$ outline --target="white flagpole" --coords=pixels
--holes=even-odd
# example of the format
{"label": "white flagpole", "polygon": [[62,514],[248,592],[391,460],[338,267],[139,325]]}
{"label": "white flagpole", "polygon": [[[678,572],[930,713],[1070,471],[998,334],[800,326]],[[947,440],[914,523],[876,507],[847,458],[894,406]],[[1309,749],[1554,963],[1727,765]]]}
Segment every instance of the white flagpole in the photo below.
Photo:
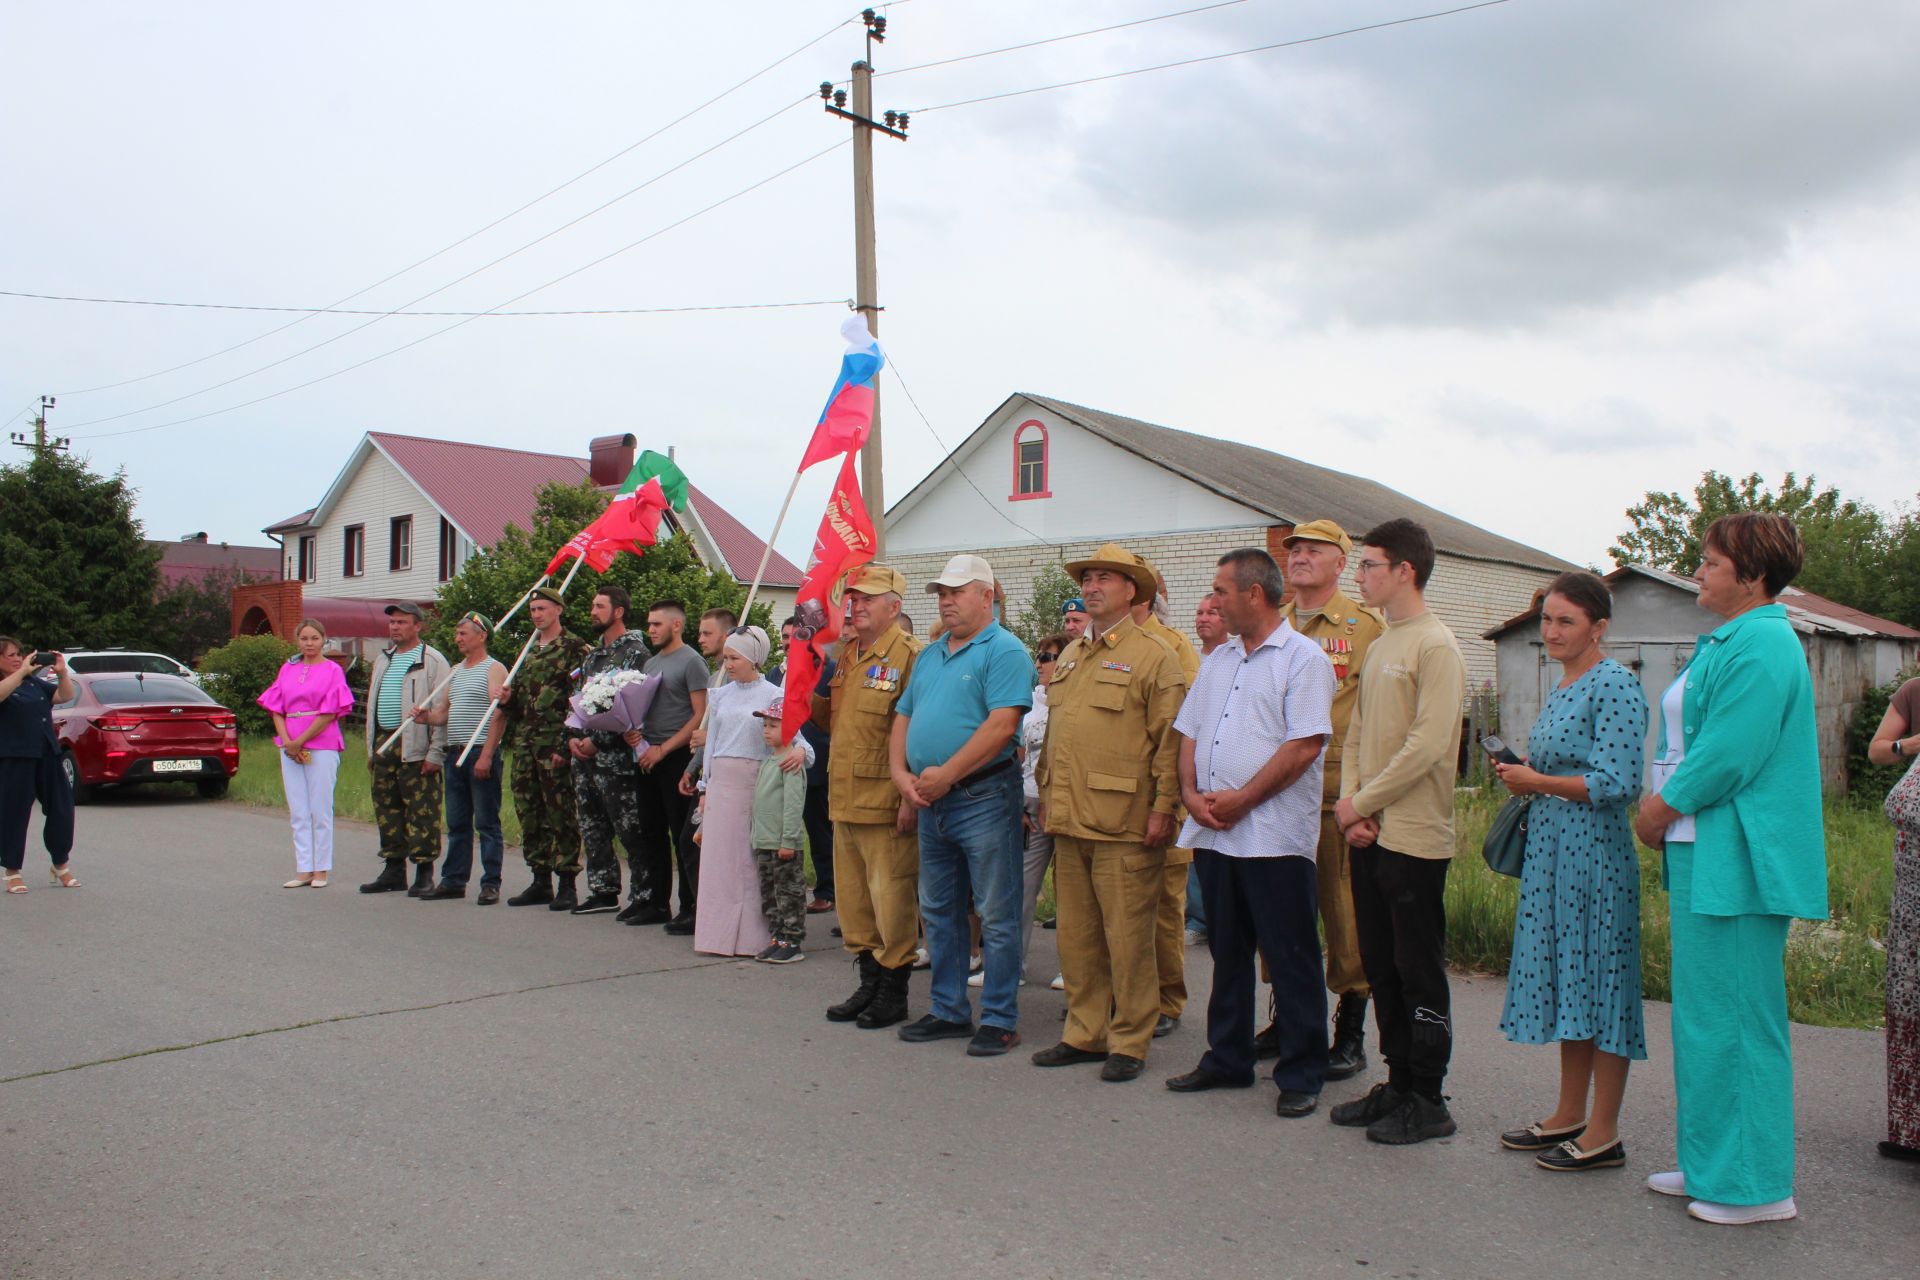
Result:
{"label": "white flagpole", "polygon": [[[464,764],[469,754],[489,724],[492,716],[497,710],[499,701],[497,697],[490,700],[486,713],[482,717],[456,761],[456,765]],[[505,684],[509,685],[523,664],[537,633],[530,633],[508,674]],[[563,597],[585,559],[583,554],[577,556],[558,590]],[[533,593],[530,588],[526,598],[530,599]],[[547,575],[543,575],[543,583]]]}
{"label": "white flagpole", "polygon": [[[496,632],[532,597],[532,592],[545,584],[550,574],[545,574],[493,625]],[[376,754],[384,753],[398,741],[406,728],[415,722],[415,717],[410,710],[393,732],[376,750]],[[448,675],[431,692],[421,705],[431,704],[450,684],[458,664],[453,664]]]}

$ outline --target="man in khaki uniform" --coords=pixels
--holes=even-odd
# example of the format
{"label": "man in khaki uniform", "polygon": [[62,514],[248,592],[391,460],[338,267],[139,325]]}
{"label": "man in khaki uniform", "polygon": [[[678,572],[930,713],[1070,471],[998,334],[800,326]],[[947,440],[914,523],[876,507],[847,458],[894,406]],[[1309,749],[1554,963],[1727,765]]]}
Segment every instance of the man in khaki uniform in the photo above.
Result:
{"label": "man in khaki uniform", "polygon": [[814,695],[811,720],[834,737],[828,765],[828,815],[834,826],[834,879],[838,914],[845,948],[857,958],[861,980],[854,994],[827,1010],[828,1019],[872,1029],[903,1021],[907,1010],[907,991],[917,944],[919,859],[913,806],[904,803],[890,776],[889,744],[896,703],[923,644],[897,625],[907,582],[896,569],[872,563],[855,570],[848,583],[852,630],[841,645],[827,695]]}
{"label": "man in khaki uniform", "polygon": [[1178,800],[1178,739],[1171,728],[1186,689],[1178,657],[1168,642],[1134,624],[1130,611],[1135,599],[1150,598],[1156,586],[1152,571],[1134,554],[1110,542],[1088,559],[1066,566],[1081,585],[1089,616],[1088,631],[1064,650],[1048,688],[1049,717],[1046,741],[1036,775],[1044,827],[1056,840],[1055,877],[1060,958],[1068,1000],[1068,1018],[1061,1042],[1032,1056],[1036,1066],[1055,1066],[1104,1060],[1101,1079],[1119,1083],[1138,1077],[1157,1019],[1159,986],[1153,934]]}
{"label": "man in khaki uniform", "polygon": [[[1176,1029],[1188,998],[1184,975],[1185,918],[1188,881],[1193,857],[1192,850],[1171,845],[1167,851],[1166,868],[1155,923],[1155,949],[1159,988],[1159,1012],[1153,1035],[1158,1039]],[[1129,612],[1137,625],[1168,643],[1176,653],[1186,686],[1191,689],[1199,670],[1200,656],[1185,635],[1161,622],[1155,609],[1165,609],[1167,590],[1164,578],[1146,557],[1140,557],[1156,581],[1156,597],[1145,600],[1137,599]],[[1176,827],[1188,817],[1183,805],[1175,813]]]}
{"label": "man in khaki uniform", "polygon": [[[1346,1079],[1365,1068],[1364,1032],[1369,990],[1360,960],[1349,876],[1348,848],[1332,812],[1338,799],[1345,737],[1359,690],[1359,670],[1369,646],[1384,632],[1385,622],[1379,611],[1354,601],[1337,588],[1352,548],[1350,538],[1335,521],[1321,519],[1299,525],[1285,541],[1288,597],[1280,616],[1324,652],[1335,669],[1336,689],[1332,713],[1333,733],[1325,754],[1321,825],[1317,853],[1318,898],[1325,941],[1327,986],[1338,998],[1327,1079]],[[1264,1058],[1278,1051],[1274,1028],[1270,1026],[1257,1039],[1256,1049]]]}

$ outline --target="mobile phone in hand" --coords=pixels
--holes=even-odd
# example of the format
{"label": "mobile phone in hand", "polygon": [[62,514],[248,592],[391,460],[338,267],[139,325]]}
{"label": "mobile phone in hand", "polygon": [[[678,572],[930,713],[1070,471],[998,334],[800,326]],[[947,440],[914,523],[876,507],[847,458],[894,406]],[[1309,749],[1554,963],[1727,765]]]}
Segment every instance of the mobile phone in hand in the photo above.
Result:
{"label": "mobile phone in hand", "polygon": [[1502,739],[1495,735],[1489,735],[1481,739],[1481,746],[1495,762],[1512,765],[1520,765],[1524,763],[1505,743]]}
{"label": "mobile phone in hand", "polygon": [[43,651],[34,653],[31,666],[36,667],[49,667],[55,665],[59,657],[58,653],[50,651]]}

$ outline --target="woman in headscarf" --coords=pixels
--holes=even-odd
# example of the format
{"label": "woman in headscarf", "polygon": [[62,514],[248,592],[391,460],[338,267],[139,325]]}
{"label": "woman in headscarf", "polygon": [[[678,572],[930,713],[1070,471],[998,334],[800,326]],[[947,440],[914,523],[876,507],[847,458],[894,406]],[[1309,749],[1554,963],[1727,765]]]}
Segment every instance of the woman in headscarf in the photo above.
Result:
{"label": "woman in headscarf", "polygon": [[763,738],[763,721],[752,713],[766,709],[775,688],[760,673],[769,651],[769,637],[759,626],[737,627],[724,641],[721,664],[728,680],[709,692],[707,721],[704,731],[701,819],[696,837],[700,847],[699,878],[694,935],[695,951],[717,955],[756,956],[770,945],[773,936],[761,910],[759,876],[751,845],[751,806],[759,762],[770,755]]}

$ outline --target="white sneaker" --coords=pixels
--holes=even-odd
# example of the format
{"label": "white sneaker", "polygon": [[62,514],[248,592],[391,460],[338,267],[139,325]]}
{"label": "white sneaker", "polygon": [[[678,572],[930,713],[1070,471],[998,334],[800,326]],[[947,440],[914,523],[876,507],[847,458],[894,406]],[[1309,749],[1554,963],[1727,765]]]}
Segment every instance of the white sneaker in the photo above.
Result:
{"label": "white sneaker", "polygon": [[912,963],[912,970],[925,970],[930,968],[930,961],[928,952],[925,947],[916,948],[915,957]]}
{"label": "white sneaker", "polygon": [[1653,1173],[1646,1178],[1646,1186],[1652,1191],[1669,1196],[1682,1197],[1686,1196],[1684,1173],[1678,1171]]}
{"label": "white sneaker", "polygon": [[1063,975],[1057,975],[1052,980],[1049,985],[1051,989],[1059,991],[1064,991],[1064,980]]}
{"label": "white sneaker", "polygon": [[967,978],[966,985],[972,988],[979,988],[984,986],[984,975],[983,971],[976,971]]}
{"label": "white sneaker", "polygon": [[1189,928],[1184,931],[1184,944],[1188,947],[1203,946],[1207,944],[1207,935],[1203,930]]}
{"label": "white sneaker", "polygon": [[984,963],[984,959],[983,955],[975,955],[970,957],[969,966],[970,972],[979,973],[983,971]]}
{"label": "white sneaker", "polygon": [[1733,1205],[1697,1200],[1692,1201],[1687,1208],[1691,1217],[1707,1222],[1725,1225],[1744,1225],[1763,1222],[1789,1220],[1797,1217],[1797,1208],[1792,1197],[1768,1203],[1753,1205]]}

